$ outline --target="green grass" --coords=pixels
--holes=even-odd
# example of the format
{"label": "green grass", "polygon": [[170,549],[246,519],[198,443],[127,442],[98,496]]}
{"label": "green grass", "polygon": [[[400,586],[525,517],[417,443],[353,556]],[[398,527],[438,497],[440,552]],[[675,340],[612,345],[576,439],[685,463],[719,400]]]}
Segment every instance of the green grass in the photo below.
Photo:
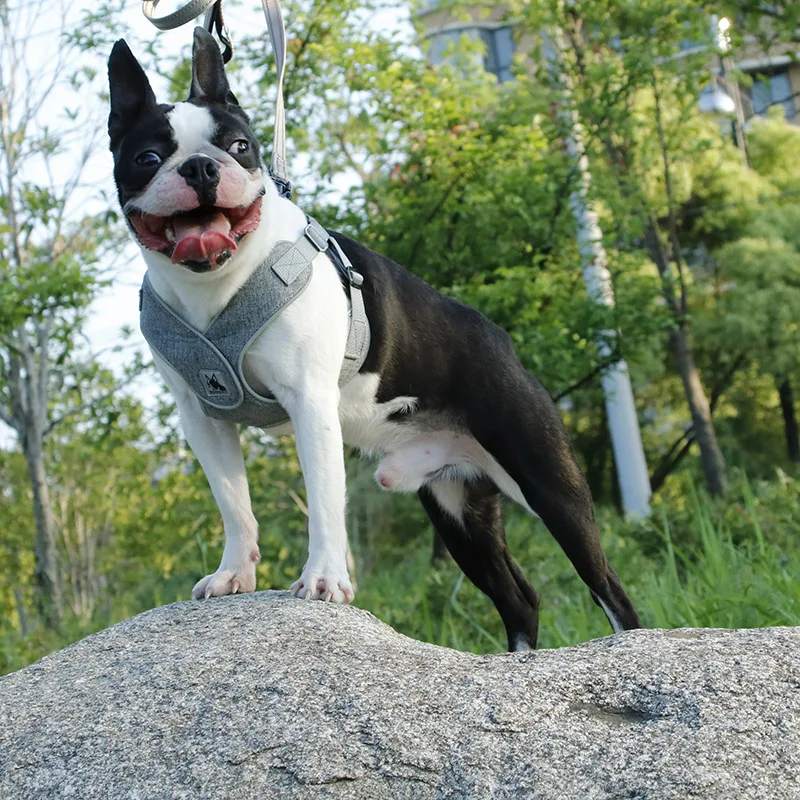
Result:
{"label": "green grass", "polygon": [[[760,483],[757,494],[743,476],[725,501],[713,501],[688,484],[676,511],[665,503],[657,504],[652,519],[646,523],[626,523],[608,511],[598,515],[605,551],[647,627],[757,627],[800,624],[800,557],[795,543],[800,539],[796,482],[785,481],[784,487]],[[425,536],[406,547],[407,555],[361,577],[356,603],[408,636],[441,645],[481,653],[505,650],[505,631],[491,602],[468,582],[452,562],[435,569],[429,565],[430,542]],[[506,527],[510,550],[541,597],[539,647],[562,647],[611,633],[610,628],[565,556],[540,522],[509,508]]]}
{"label": "green grass", "polygon": [[[751,483],[740,475],[725,500],[711,500],[685,476],[673,482],[670,495],[656,502],[651,520],[641,523],[625,522],[612,510],[602,509],[597,513],[603,546],[646,627],[760,627],[778,625],[800,625],[800,510],[800,482],[779,473],[776,481]],[[434,569],[430,564],[431,534],[416,504],[388,496],[388,517],[399,530],[420,531],[412,538],[396,531],[370,530],[368,552],[356,553],[358,589],[355,604],[368,610],[403,634],[432,643],[479,654],[505,651],[506,633],[491,602],[466,579],[451,560]],[[539,647],[548,648],[566,646],[610,634],[610,628],[569,562],[541,523],[515,507],[508,507],[506,525],[510,551],[541,596]],[[185,555],[182,571],[163,576],[150,564],[141,566],[145,578],[134,592],[123,592],[108,600],[106,616],[83,624],[68,619],[59,633],[38,628],[24,638],[6,624],[0,630],[0,674],[20,668],[46,654],[126,616],[175,599],[187,599],[191,584],[220,557],[198,539]],[[285,589],[291,579],[278,576],[276,584]],[[299,552],[303,543],[297,540],[290,545]],[[288,558],[293,569],[298,558]]]}

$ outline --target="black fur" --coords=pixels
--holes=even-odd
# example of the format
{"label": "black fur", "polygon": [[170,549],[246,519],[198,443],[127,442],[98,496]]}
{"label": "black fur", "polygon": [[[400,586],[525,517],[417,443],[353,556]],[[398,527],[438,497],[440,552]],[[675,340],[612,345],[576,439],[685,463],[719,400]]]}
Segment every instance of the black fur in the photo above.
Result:
{"label": "black fur", "polygon": [[119,142],[130,130],[130,123],[157,107],[156,99],[146,75],[124,40],[118,40],[112,49],[108,65],[110,80],[110,112],[108,125],[112,151],[115,151]]}
{"label": "black fur", "polygon": [[[335,238],[365,280],[362,289],[372,333],[370,350],[361,372],[380,374],[379,403],[401,395],[419,398],[417,409],[407,419],[426,413],[470,432],[518,484],[529,506],[538,514],[568,556],[596,601],[602,600],[624,629],[641,627],[638,616],[602,552],[589,488],[578,466],[559,413],[543,386],[521,366],[508,334],[478,312],[442,294],[389,259],[338,233]],[[530,646],[535,648],[538,623],[538,598],[507,551],[501,518],[498,488],[484,479],[466,486],[467,504],[462,525],[444,512],[430,489],[424,488],[419,495],[433,523],[464,573],[495,602],[506,626],[511,648],[520,637]]]}
{"label": "black fur", "polygon": [[436,482],[425,486],[418,492],[421,502],[436,529],[465,575],[494,602],[507,630],[509,651],[518,649],[521,644],[535,649],[538,635],[538,617],[539,597],[508,552],[502,518],[501,494],[495,485],[487,479],[475,481],[467,487],[467,504],[462,525],[443,510],[437,501],[435,492]]}
{"label": "black fur", "polygon": [[216,41],[212,35],[202,27],[197,26],[194,30],[192,64],[192,80],[189,98],[190,102],[201,98],[211,103],[234,106],[239,106],[238,101],[230,88],[224,68],[224,63]]}
{"label": "black fur", "polygon": [[114,176],[120,202],[123,207],[127,201],[139,194],[152,179],[160,167],[160,163],[146,165],[138,164],[135,157],[150,150],[158,155],[163,163],[178,148],[172,137],[172,130],[166,115],[172,106],[158,103],[146,75],[124,40],[118,40],[113,47],[108,64],[110,95],[110,111],[108,125],[110,148],[114,156]]}
{"label": "black fur", "polygon": [[216,136],[211,140],[213,144],[227,151],[232,143],[238,139],[245,139],[250,146],[245,154],[230,153],[242,166],[251,171],[260,169],[261,163],[259,142],[250,129],[249,118],[240,106],[228,83],[221,54],[214,38],[203,27],[197,27],[194,32],[192,68],[192,82],[187,102],[204,107],[209,110],[216,124]]}

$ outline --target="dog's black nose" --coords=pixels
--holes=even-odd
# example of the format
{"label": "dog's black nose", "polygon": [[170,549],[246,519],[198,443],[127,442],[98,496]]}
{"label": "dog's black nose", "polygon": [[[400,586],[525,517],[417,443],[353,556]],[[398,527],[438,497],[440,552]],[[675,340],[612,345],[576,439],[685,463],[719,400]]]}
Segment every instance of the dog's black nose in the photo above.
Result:
{"label": "dog's black nose", "polygon": [[220,178],[219,168],[215,160],[205,155],[193,155],[180,164],[177,171],[185,180],[187,184],[196,191],[200,203],[204,205],[211,205],[215,203],[217,186]]}

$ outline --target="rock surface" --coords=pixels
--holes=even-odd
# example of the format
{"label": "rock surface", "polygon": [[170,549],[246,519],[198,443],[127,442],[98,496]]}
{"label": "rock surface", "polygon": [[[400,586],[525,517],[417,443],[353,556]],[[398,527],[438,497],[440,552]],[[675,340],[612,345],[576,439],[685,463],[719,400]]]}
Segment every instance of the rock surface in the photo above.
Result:
{"label": "rock surface", "polygon": [[0,798],[226,799],[341,798],[581,798],[737,798],[800,798],[800,629],[635,631],[560,650],[478,657],[406,639],[362,610],[291,599],[286,592],[262,593],[161,607],[94,635],[0,681]]}

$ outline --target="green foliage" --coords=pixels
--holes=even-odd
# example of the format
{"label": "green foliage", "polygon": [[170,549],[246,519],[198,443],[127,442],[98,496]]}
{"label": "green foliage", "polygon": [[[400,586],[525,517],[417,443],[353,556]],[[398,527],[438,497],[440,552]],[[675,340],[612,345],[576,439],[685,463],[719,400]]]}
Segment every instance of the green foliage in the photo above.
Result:
{"label": "green foliage", "polygon": [[715,7],[715,12],[735,21],[732,33],[733,44],[742,44],[747,37],[758,42],[763,51],[771,54],[785,49],[787,45],[798,43],[800,24],[800,8],[794,0],[782,0],[767,3],[760,0],[728,0]]}
{"label": "green foliage", "polygon": [[[716,253],[719,270],[720,294],[718,299],[717,326],[713,332],[725,342],[725,346],[757,356],[763,370],[783,376],[797,371],[797,355],[800,350],[800,252],[783,238],[742,238],[723,247]],[[800,216],[795,212],[795,216],[800,223]]]}
{"label": "green foliage", "polygon": [[[674,0],[511,3],[509,12],[532,47],[529,62],[519,57],[516,82],[501,85],[472,65],[481,45],[462,36],[443,65],[431,66],[421,56],[412,32],[382,30],[371,21],[385,7],[372,0],[290,0],[286,6],[289,54],[286,90],[290,160],[299,203],[330,226],[351,233],[463,302],[473,305],[509,331],[523,362],[555,396],[566,391],[563,414],[598,501],[604,546],[648,626],[799,624],[797,467],[787,462],[775,379],[799,381],[800,253],[798,130],[775,115],[748,124],[749,168],[724,131],[697,113],[697,94],[709,82],[709,50],[680,50],[687,41],[709,46],[708,7]],[[68,215],[66,201],[50,184],[20,179],[0,205],[0,339],[49,321],[43,356],[51,366],[46,455],[68,614],[60,630],[47,630],[33,614],[34,525],[26,464],[17,449],[0,450],[0,672],[15,669],[56,647],[154,605],[187,598],[194,581],[215,568],[223,548],[223,528],[206,479],[175,431],[174,407],[161,399],[148,411],[78,345],[87,307],[103,281],[104,256],[118,248],[116,211]],[[379,494],[368,466],[348,453],[350,541],[357,560],[358,602],[407,635],[476,652],[503,651],[505,634],[492,604],[451,565],[429,566],[431,529],[415,498]],[[690,421],[682,388],[664,344],[678,324],[689,330],[703,382],[715,406],[715,424],[729,463],[746,468],[726,501],[711,500],[700,490],[698,460],[688,457],[663,488],[649,523],[624,523],[615,512],[615,473],[599,380],[598,341],[614,329],[613,349],[631,365],[649,463],[657,465]],[[260,524],[259,588],[285,588],[296,578],[307,548],[304,484],[292,442],[248,431],[245,446],[254,510]],[[543,597],[541,645],[558,646],[608,634],[607,622],[542,524],[511,508],[507,526],[511,550]],[[591,199],[600,217],[617,302],[614,311],[590,303],[584,287],[570,201],[580,175],[563,151],[565,94],[545,78],[535,32],[555,22],[565,34],[564,69],[572,80],[567,106],[581,118],[592,176]],[[262,31],[234,31],[238,43],[230,79],[268,154],[271,147],[275,76]],[[189,74],[188,48],[169,54],[157,36],[132,44],[170,101],[185,97]],[[118,36],[119,0],[92,8],[68,41],[97,60]],[[794,20],[794,29],[777,16],[765,27],[755,3],[737,2],[719,8],[737,21],[732,44],[769,32],[785,43],[797,34],[796,13],[786,3],[769,5]],[[28,123],[17,131],[28,152],[54,158],[65,150],[62,132]],[[88,92],[98,73],[87,61],[67,78],[72,89]],[[654,229],[670,261],[660,275],[645,238]],[[677,314],[665,299],[684,293],[686,308]],[[7,398],[10,382],[0,375],[0,395]],[[75,109],[65,109],[65,120],[78,124]]]}
{"label": "green foliage", "polygon": [[754,119],[748,130],[748,150],[750,159],[754,169],[786,193],[800,192],[800,165],[796,156],[800,143],[800,131],[796,126],[785,123],[782,107],[772,110],[767,119]]}

